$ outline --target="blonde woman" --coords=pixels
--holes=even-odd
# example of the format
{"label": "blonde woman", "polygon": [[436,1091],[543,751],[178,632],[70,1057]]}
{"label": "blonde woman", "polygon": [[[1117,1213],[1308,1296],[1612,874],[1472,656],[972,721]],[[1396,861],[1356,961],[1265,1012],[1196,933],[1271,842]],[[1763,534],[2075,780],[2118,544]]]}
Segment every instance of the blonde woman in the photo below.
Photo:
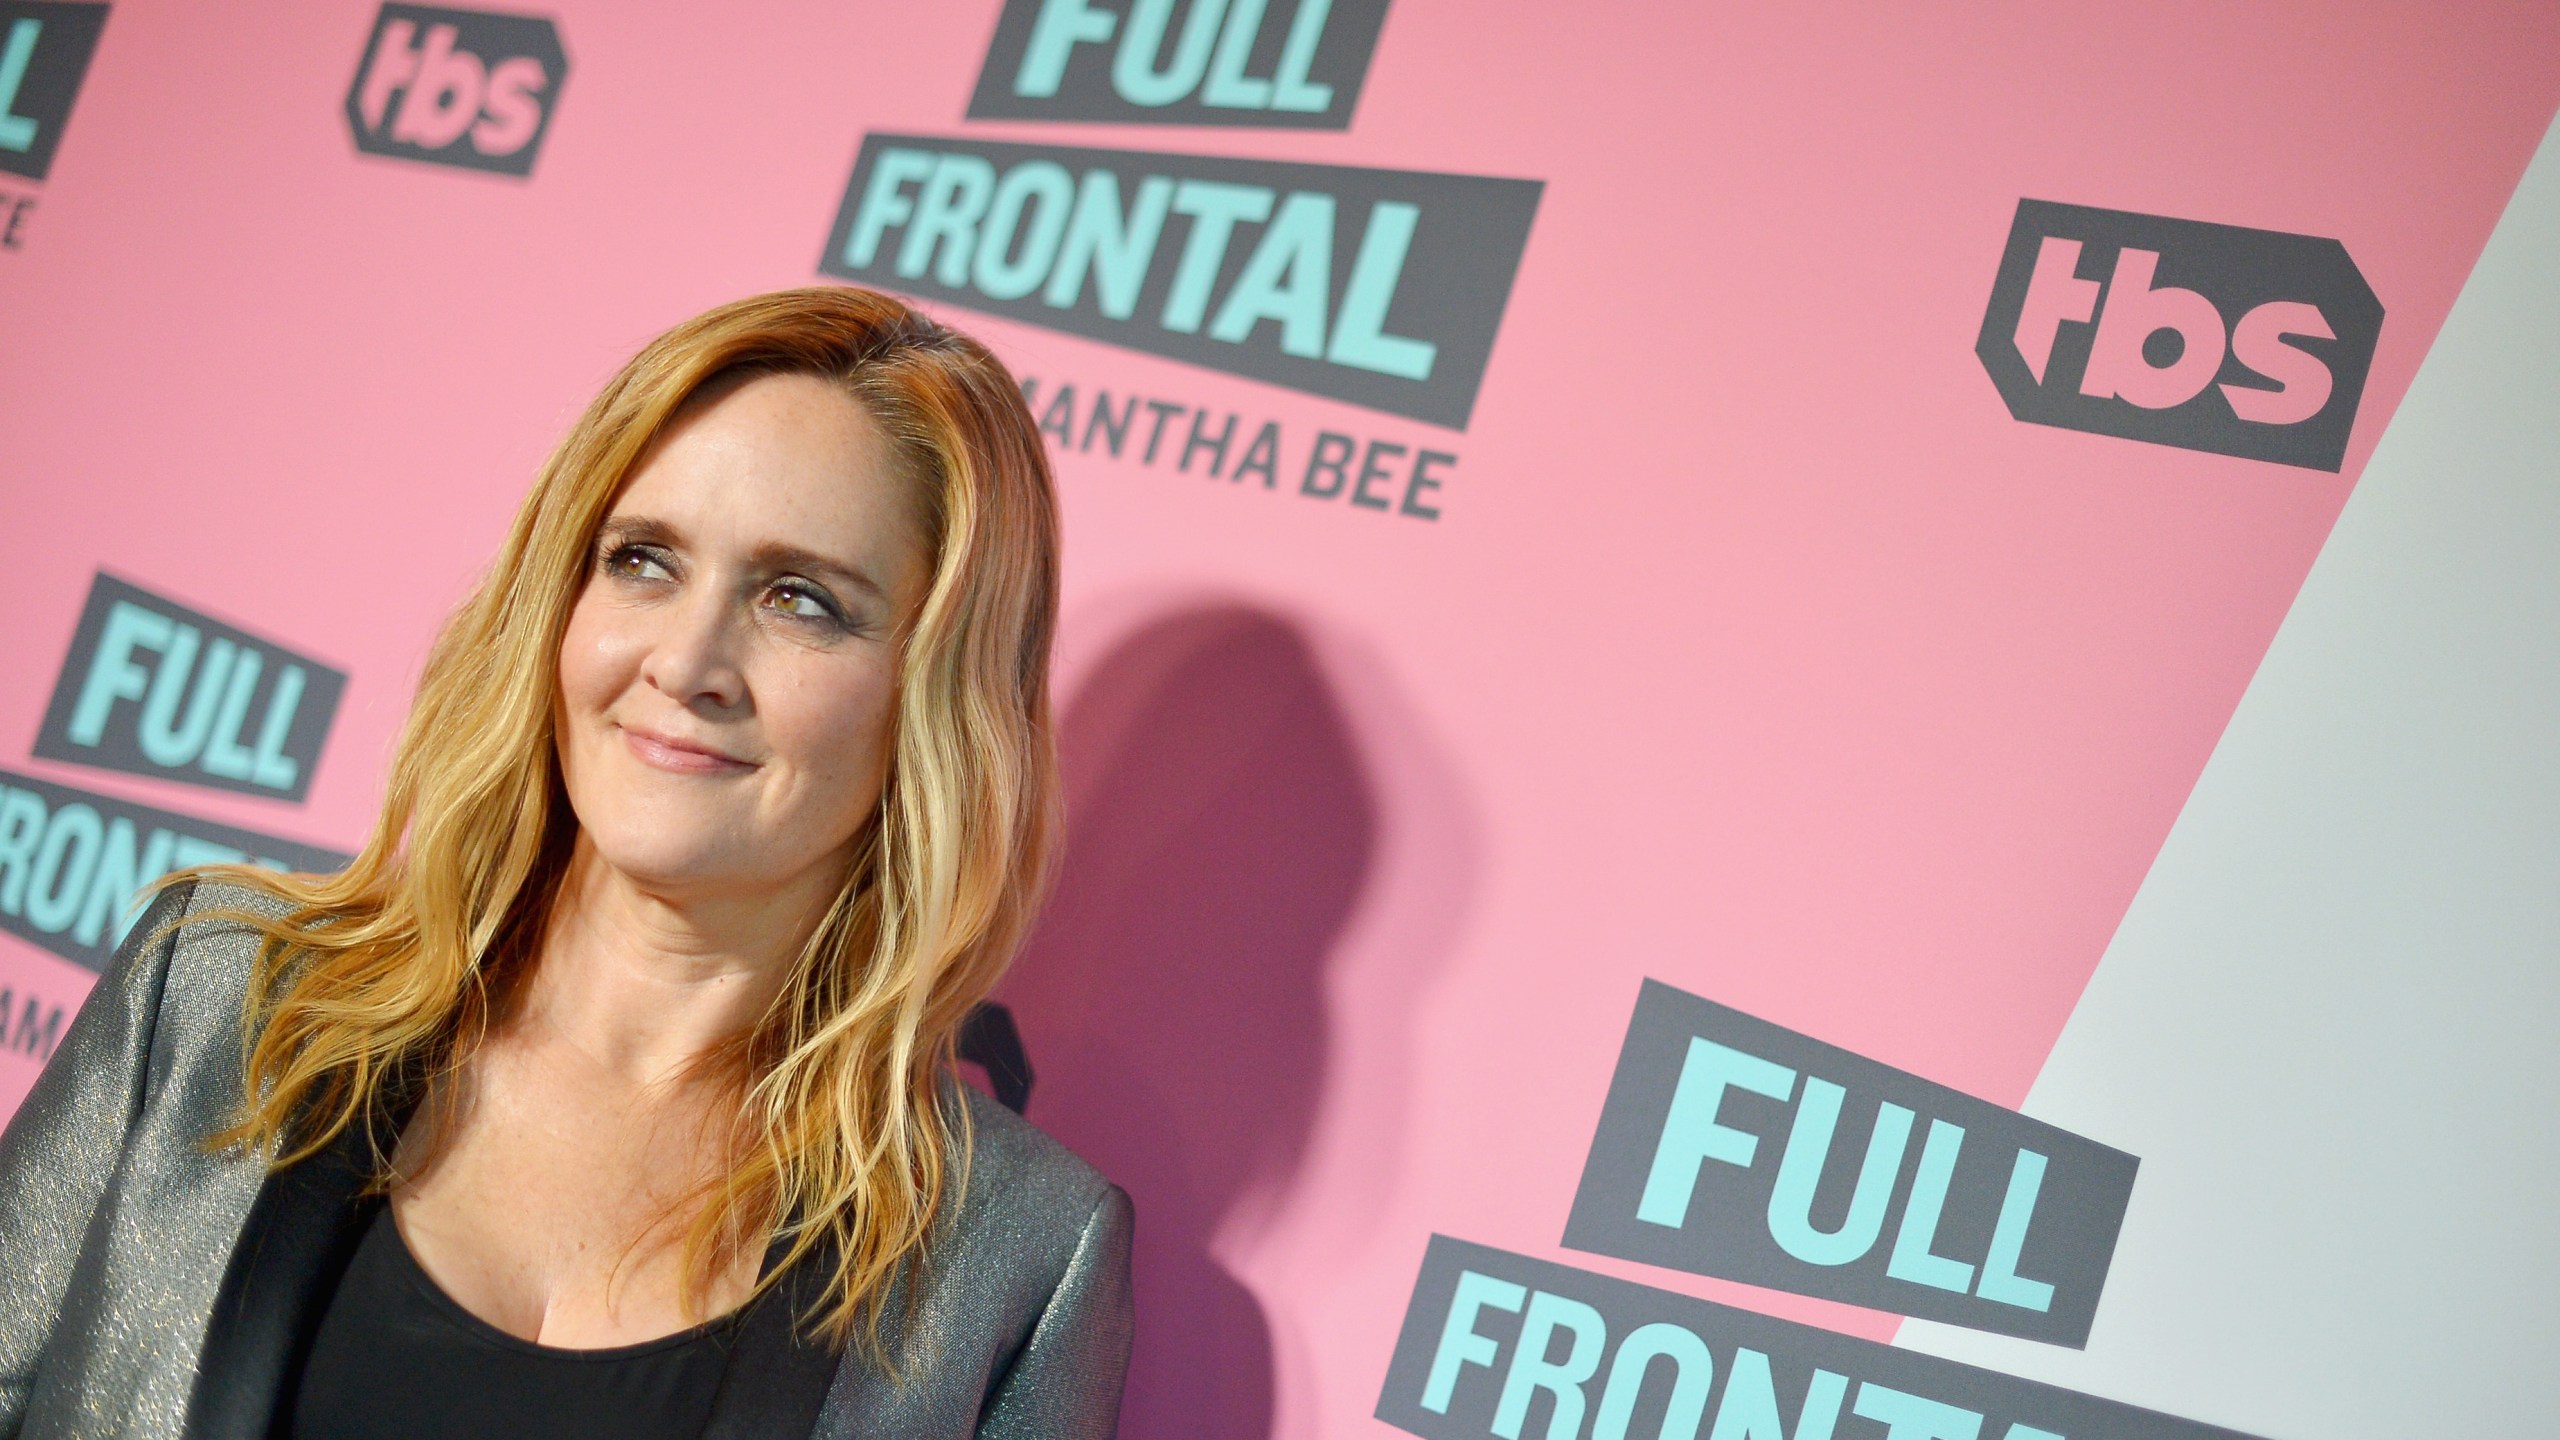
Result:
{"label": "blonde woman", "polygon": [[380,819],[357,860],[333,876],[211,866],[174,876],[140,918],[0,1147],[0,1436],[359,1437],[1094,1437],[1112,1432],[1130,1336],[1128,1197],[1050,1139],[950,1077],[954,1034],[1006,965],[1034,910],[1057,804],[1045,675],[1058,584],[1055,506],[1042,447],[1012,379],[984,348],[876,293],[825,287],[727,304],[654,340],[607,385],[545,465],[491,569],[437,637],[397,750]]}

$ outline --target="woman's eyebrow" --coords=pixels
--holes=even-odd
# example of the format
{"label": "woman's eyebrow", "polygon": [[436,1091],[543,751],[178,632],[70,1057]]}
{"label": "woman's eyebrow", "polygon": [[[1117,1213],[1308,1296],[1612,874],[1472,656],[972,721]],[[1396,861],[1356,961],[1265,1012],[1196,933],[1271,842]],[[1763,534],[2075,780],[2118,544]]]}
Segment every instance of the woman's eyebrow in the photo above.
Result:
{"label": "woman's eyebrow", "polygon": [[764,568],[793,570],[820,576],[831,576],[850,587],[862,590],[885,603],[888,598],[885,590],[860,568],[802,548],[776,542],[770,542],[756,548],[749,557]]}
{"label": "woman's eyebrow", "polygon": [[607,518],[598,528],[599,540],[609,539],[622,543],[649,543],[681,546],[681,534],[664,522],[645,516],[627,515]]}
{"label": "woman's eyebrow", "polygon": [[[749,560],[763,569],[796,571],[833,579],[851,588],[861,590],[886,603],[888,597],[884,588],[861,568],[797,546],[770,541],[751,550]],[[599,527],[599,535],[611,537],[616,543],[651,543],[683,548],[682,533],[667,522],[649,516],[629,515],[610,518]]]}

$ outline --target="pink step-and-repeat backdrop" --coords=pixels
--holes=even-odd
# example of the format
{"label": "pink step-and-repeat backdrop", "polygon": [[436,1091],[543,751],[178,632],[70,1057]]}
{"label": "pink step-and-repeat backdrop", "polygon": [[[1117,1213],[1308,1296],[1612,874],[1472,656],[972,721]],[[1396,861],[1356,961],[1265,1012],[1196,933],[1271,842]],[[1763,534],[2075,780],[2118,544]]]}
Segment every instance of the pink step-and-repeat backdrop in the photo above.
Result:
{"label": "pink step-and-repeat backdrop", "polygon": [[[2549,310],[2560,237],[2536,157],[2560,100],[2560,11],[2547,4],[1573,5],[1412,0],[966,0],[950,4],[561,2],[537,13],[378,3],[0,3],[0,1115],[20,1099],[117,942],[139,881],[208,857],[327,867],[361,838],[426,644],[581,404],[648,335],[737,295],[832,279],[891,288],[988,341],[1014,367],[1058,461],[1069,544],[1058,691],[1072,821],[1060,892],[1005,992],[1039,1076],[1028,1113],[1135,1194],[1141,1322],[1123,1427],[1131,1437],[1496,1436],[1888,1440],[2544,1433],[2555,1385],[2553,1069],[2509,1052],[2554,1012],[2548,682],[2541,621],[2455,682],[2376,665],[2320,688],[2361,632],[2309,616],[2341,511],[2406,495],[2388,537],[2464,535],[2449,508],[2496,477],[2556,475]],[[2212,853],[2306,739],[2217,754],[2286,657],[2300,711],[2341,725],[2413,687],[2484,686],[2373,753],[2501,755],[2528,865],[2444,865],[2496,893],[2390,889],[2404,861],[2312,862],[2341,826],[2428,835],[2442,787]],[[2294,956],[2273,913],[2227,908],[2146,949],[2128,922],[2239,866],[2264,866],[2229,908],[2298,892],[2309,914],[2517,911],[2502,940]],[[2494,594],[2481,616],[2551,616],[2550,549],[2436,550],[2389,613]],[[2479,537],[2560,536],[2538,487],[2518,480]],[[2406,1111],[2324,1099],[2328,1073],[2436,1098]],[[2230,956],[2136,1004],[2138,981],[2217,944]],[[2412,1166],[2443,1181],[2419,1204],[2382,1181]],[[2512,1130],[2466,1104],[2521,1094]]]}

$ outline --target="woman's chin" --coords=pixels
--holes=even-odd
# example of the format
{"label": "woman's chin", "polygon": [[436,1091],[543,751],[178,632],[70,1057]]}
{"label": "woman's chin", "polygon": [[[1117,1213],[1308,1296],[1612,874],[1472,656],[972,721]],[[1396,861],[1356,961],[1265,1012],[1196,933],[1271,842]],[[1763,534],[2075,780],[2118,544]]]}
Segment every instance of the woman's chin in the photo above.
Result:
{"label": "woman's chin", "polygon": [[671,847],[661,844],[623,848],[598,845],[598,855],[607,871],[617,880],[643,892],[668,898],[689,898],[761,888],[758,877],[736,865],[734,858],[709,848]]}

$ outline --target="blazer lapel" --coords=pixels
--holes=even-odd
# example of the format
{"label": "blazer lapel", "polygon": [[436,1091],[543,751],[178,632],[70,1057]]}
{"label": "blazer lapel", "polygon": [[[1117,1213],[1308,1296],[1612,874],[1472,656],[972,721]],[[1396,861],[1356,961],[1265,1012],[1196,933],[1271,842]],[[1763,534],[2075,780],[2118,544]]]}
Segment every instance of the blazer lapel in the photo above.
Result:
{"label": "blazer lapel", "polygon": [[284,1388],[293,1381],[334,1288],[380,1196],[366,1196],[377,1138],[386,1154],[411,1106],[402,1098],[368,1137],[363,1126],[350,1125],[324,1149],[266,1177],[241,1229],[215,1300],[189,1403],[185,1433],[193,1440],[267,1440],[283,1410]]}
{"label": "blazer lapel", "polygon": [[[799,1318],[814,1311],[835,1271],[833,1247],[821,1246],[796,1265],[771,1289],[757,1299],[741,1324],[703,1432],[703,1440],[799,1440],[812,1434],[842,1357],[820,1337],[803,1333]],[[778,1262],[783,1247],[778,1240],[768,1252],[767,1267]]]}

